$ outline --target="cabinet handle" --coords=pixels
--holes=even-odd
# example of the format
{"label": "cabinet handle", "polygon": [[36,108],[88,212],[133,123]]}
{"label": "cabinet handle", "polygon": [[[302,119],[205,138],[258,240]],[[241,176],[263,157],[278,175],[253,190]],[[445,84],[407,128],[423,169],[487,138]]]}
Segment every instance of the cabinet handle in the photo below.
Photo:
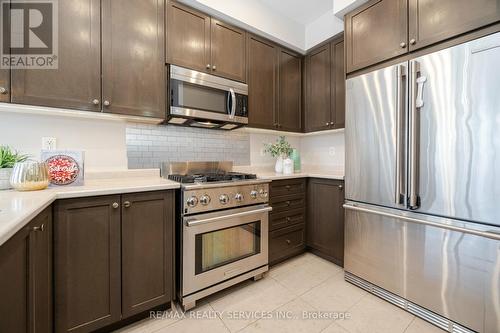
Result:
{"label": "cabinet handle", "polygon": [[210,69],[211,67],[210,63],[209,65],[208,63],[206,66],[206,69]]}
{"label": "cabinet handle", "polygon": [[100,101],[97,99],[95,99],[91,102],[95,105],[99,105]]}
{"label": "cabinet handle", "polygon": [[291,189],[291,186],[290,185],[286,185],[286,189],[289,190]]}
{"label": "cabinet handle", "polygon": [[3,87],[0,87],[0,94],[7,94],[7,89]]}
{"label": "cabinet handle", "polygon": [[287,245],[290,245],[291,244],[291,240],[287,239],[286,241]]}
{"label": "cabinet handle", "polygon": [[286,201],[286,205],[289,206],[290,206],[291,202],[290,201]]}
{"label": "cabinet handle", "polygon": [[343,190],[343,185],[338,185],[338,189],[341,190]]}
{"label": "cabinet handle", "polygon": [[400,45],[401,48],[405,48],[406,47],[406,43],[405,42],[401,42]]}
{"label": "cabinet handle", "polygon": [[129,201],[125,201],[124,203],[124,207],[127,208],[131,207],[131,203]]}
{"label": "cabinet handle", "polygon": [[105,104],[103,105],[107,107],[111,105],[110,101],[106,100],[106,102],[105,100],[103,104]]}
{"label": "cabinet handle", "polygon": [[415,45],[416,43],[416,39],[411,39],[410,41],[410,45]]}
{"label": "cabinet handle", "polygon": [[291,218],[290,217],[286,217],[286,221],[289,222],[291,221]]}
{"label": "cabinet handle", "polygon": [[212,67],[213,72],[214,71],[216,70],[216,66],[214,64]]}
{"label": "cabinet handle", "polygon": [[32,228],[32,231],[36,232],[40,231],[43,232],[45,228],[44,224],[39,225],[41,226],[36,226]]}
{"label": "cabinet handle", "polygon": [[116,202],[115,201],[112,205],[113,208],[115,209],[119,208],[119,204]]}

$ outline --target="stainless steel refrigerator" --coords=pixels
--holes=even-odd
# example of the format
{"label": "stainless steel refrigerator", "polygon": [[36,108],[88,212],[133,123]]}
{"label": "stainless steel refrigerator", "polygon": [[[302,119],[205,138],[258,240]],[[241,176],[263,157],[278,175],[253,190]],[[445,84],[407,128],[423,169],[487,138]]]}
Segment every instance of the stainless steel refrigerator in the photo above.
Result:
{"label": "stainless steel refrigerator", "polygon": [[500,32],[402,63],[348,79],[346,83],[346,196],[345,261],[346,279],[450,332],[467,332],[471,330],[490,333],[500,332]]}

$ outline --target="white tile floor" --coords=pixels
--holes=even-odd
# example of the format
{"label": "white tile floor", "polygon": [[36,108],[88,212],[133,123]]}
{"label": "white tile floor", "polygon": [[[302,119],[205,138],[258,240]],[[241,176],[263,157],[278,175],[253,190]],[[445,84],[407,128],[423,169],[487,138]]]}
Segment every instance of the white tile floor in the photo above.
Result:
{"label": "white tile floor", "polygon": [[[142,333],[151,332],[164,333],[201,332],[206,333],[263,332],[282,333],[297,332],[312,333],[316,332],[335,333],[439,333],[443,331],[388,303],[344,281],[341,268],[310,253],[306,253],[274,267],[269,272],[262,280],[255,282],[250,280],[211,296],[199,302],[198,307],[184,314],[179,308],[166,312],[161,319],[147,319],[121,329],[119,333]],[[341,315],[349,316],[349,318],[337,318]],[[318,318],[322,314],[328,318]]]}

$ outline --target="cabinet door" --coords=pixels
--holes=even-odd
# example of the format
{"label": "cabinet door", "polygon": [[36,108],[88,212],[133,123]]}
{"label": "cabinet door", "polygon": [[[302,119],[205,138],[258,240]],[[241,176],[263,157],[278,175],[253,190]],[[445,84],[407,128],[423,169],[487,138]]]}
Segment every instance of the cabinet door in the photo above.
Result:
{"label": "cabinet door", "polygon": [[122,195],[122,310],[124,318],[130,316],[171,301],[173,296],[173,246],[174,242],[173,235],[174,212],[173,208],[174,202],[174,192],[156,192]]}
{"label": "cabinet door", "polygon": [[[0,68],[0,102],[10,102],[10,69],[6,68]],[[2,17],[2,21],[5,20],[10,20],[10,19],[9,15],[5,15]],[[9,6],[9,2],[2,2],[0,5],[3,6]],[[10,23],[5,22],[7,26],[10,26]],[[2,46],[3,49],[3,45],[0,45],[1,48]],[[3,10],[0,12],[4,13]],[[10,31],[6,33],[10,33]]]}
{"label": "cabinet door", "polygon": [[406,53],[408,51],[407,20],[407,0],[371,0],[371,1],[345,16],[345,22],[347,66],[347,72],[351,72],[383,61]]}
{"label": "cabinet door", "polygon": [[169,1],[167,5],[167,23],[166,62],[177,65],[200,71],[211,71],[210,56],[210,17],[204,14],[172,1]]}
{"label": "cabinet door", "polygon": [[165,93],[164,18],[165,13],[163,0],[138,1],[134,0],[103,0],[102,4],[103,20],[102,30],[103,40],[103,88],[104,112],[138,116],[165,118]]}
{"label": "cabinet door", "polygon": [[22,70],[18,69],[12,69],[11,95],[13,103],[94,111],[101,111],[100,101],[101,97],[100,41],[100,0],[81,0],[76,7],[73,1],[58,1],[58,69],[43,70],[37,69]]}
{"label": "cabinet door", "polygon": [[326,44],[312,51],[307,57],[307,79],[308,83],[307,92],[307,106],[305,114],[305,123],[307,131],[316,131],[330,128],[331,116],[331,49],[330,44]]}
{"label": "cabinet door", "polygon": [[212,74],[239,81],[246,82],[246,33],[244,31],[212,18],[211,21],[211,58]]}
{"label": "cabinet door", "polygon": [[437,1],[421,0],[409,0],[409,38],[410,50],[415,50],[426,46],[484,26],[500,20],[500,2],[496,0],[441,0]]}
{"label": "cabinet door", "polygon": [[52,326],[52,223],[51,207],[49,207],[4,244],[0,248],[0,332],[34,332],[49,333],[53,331]]}
{"label": "cabinet door", "polygon": [[105,326],[120,320],[121,314],[120,242],[120,196],[107,196],[101,197],[63,200],[55,203],[55,237],[54,241],[55,301],[55,322],[56,332],[89,332]]}
{"label": "cabinet door", "polygon": [[307,240],[308,245],[328,259],[339,265],[343,265],[344,237],[344,221],[342,204],[344,200],[343,183],[342,181],[319,179],[310,179],[308,187],[308,216],[307,225],[308,227]]}
{"label": "cabinet door", "polygon": [[302,84],[302,57],[299,55],[280,48],[279,53],[279,113],[278,122],[280,130],[300,132],[302,128],[301,100]]}
{"label": "cabinet door", "polygon": [[344,40],[341,39],[331,42],[332,66],[332,123],[333,121],[332,127],[336,129],[343,128],[345,127],[345,78],[344,55]]}
{"label": "cabinet door", "polygon": [[277,92],[277,81],[278,55],[276,45],[265,40],[254,36],[249,36],[248,41],[248,77],[249,99],[249,126],[258,128],[275,129],[277,124],[276,113],[277,102],[276,98]]}

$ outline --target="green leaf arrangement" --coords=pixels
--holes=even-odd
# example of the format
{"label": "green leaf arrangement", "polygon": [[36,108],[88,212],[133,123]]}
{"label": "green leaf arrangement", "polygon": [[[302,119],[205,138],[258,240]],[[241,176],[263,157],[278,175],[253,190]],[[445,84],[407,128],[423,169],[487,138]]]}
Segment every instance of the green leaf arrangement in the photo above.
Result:
{"label": "green leaf arrangement", "polygon": [[12,168],[16,162],[22,162],[26,161],[29,157],[29,155],[20,154],[19,152],[14,150],[7,146],[0,146],[0,169],[7,168]]}
{"label": "green leaf arrangement", "polygon": [[281,136],[277,139],[276,143],[272,144],[270,143],[264,144],[265,149],[265,153],[269,153],[272,157],[289,157],[292,152],[292,148],[289,142],[287,141],[285,136]]}

